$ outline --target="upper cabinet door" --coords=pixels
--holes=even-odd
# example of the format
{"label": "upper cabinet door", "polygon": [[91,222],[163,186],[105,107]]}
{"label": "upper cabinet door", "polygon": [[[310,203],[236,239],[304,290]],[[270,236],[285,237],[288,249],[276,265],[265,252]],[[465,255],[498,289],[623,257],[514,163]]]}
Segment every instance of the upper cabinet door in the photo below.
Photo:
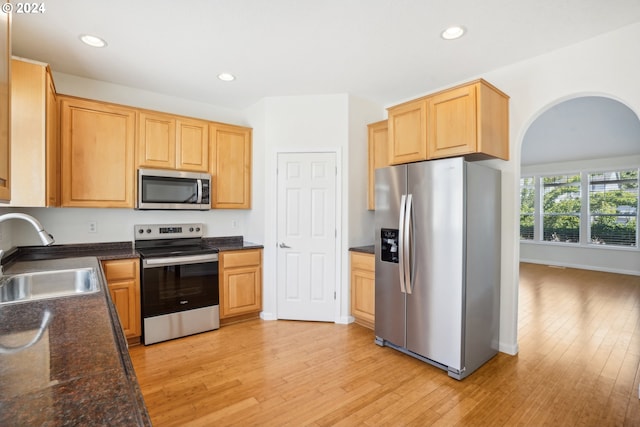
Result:
{"label": "upper cabinet door", "polygon": [[11,53],[11,13],[0,13],[0,200],[8,202],[11,198],[10,173],[10,85]]}
{"label": "upper cabinet door", "polygon": [[201,172],[207,172],[209,169],[209,153],[208,122],[198,120],[183,118],[178,118],[176,122],[176,144],[177,148],[176,163],[176,169],[183,170]]}
{"label": "upper cabinet door", "polygon": [[428,144],[429,158],[437,158],[468,154],[476,151],[477,144],[476,91],[476,85],[471,85],[443,92],[428,98]]}
{"label": "upper cabinet door", "polygon": [[66,97],[61,98],[62,205],[66,207],[111,207],[134,208],[134,149],[136,114],[135,110],[115,105]]}
{"label": "upper cabinet door", "polygon": [[426,113],[427,109],[426,100],[420,99],[415,101],[410,102],[394,107],[388,108],[388,131],[389,145],[388,158],[389,164],[400,164],[419,161],[427,159],[426,133],[427,133],[427,120]]}
{"label": "upper cabinet door", "polygon": [[47,64],[14,58],[12,62],[11,107],[11,179],[12,193],[11,206],[32,207],[60,206],[59,192],[60,182],[58,122],[58,111],[55,89]]}
{"label": "upper cabinet door", "polygon": [[210,128],[211,146],[211,172],[213,180],[212,201],[212,208],[243,209],[251,209],[251,169],[252,153],[251,128],[219,124],[212,124]]}
{"label": "upper cabinet door", "polygon": [[176,151],[175,136],[176,122],[173,116],[150,112],[142,111],[138,117],[138,138],[137,163],[139,167],[147,167],[167,169],[174,169],[176,164]]}
{"label": "upper cabinet door", "polygon": [[60,159],[60,148],[59,114],[57,95],[51,74],[49,71],[46,75],[46,119],[46,188],[47,206],[61,206],[61,196],[60,185],[61,180]]}
{"label": "upper cabinet door", "polygon": [[368,210],[375,210],[375,169],[385,167],[389,165],[388,160],[388,154],[389,150],[388,143],[388,120],[373,123],[368,125]]}

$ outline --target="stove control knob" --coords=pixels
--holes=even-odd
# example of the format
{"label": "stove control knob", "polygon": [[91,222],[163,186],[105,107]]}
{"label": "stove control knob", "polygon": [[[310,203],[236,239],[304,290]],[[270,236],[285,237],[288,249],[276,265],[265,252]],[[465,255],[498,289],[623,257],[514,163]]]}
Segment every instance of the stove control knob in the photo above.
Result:
{"label": "stove control knob", "polygon": [[146,232],[149,234],[153,231],[149,228],[145,230],[147,231]]}
{"label": "stove control knob", "polygon": [[138,232],[139,234],[143,234],[144,232],[144,230],[143,229],[139,229]]}
{"label": "stove control knob", "polygon": [[200,232],[200,227],[196,227],[196,232]]}
{"label": "stove control knob", "polygon": [[189,232],[193,232],[194,230],[193,226],[192,228],[191,226],[189,229]]}

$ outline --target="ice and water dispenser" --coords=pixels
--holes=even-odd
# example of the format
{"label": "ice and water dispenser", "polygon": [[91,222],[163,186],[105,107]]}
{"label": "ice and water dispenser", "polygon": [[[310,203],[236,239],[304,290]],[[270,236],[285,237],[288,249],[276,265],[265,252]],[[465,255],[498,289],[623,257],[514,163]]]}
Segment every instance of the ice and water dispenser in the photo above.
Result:
{"label": "ice and water dispenser", "polygon": [[388,229],[382,228],[380,237],[381,241],[381,260],[388,262],[397,263],[399,262],[398,253],[398,243],[399,229]]}

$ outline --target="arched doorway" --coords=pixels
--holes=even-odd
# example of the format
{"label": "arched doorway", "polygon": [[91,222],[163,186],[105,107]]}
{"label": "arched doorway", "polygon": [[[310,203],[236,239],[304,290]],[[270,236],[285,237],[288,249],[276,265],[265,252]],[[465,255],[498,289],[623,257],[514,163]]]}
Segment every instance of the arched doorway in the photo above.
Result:
{"label": "arched doorway", "polygon": [[[531,124],[524,135],[521,153],[521,224],[520,260],[532,262],[623,273],[638,274],[640,253],[636,251],[610,251],[611,245],[624,246],[626,244],[599,237],[593,221],[598,219],[589,209],[589,202],[595,199],[587,193],[604,188],[587,183],[597,173],[607,174],[636,169],[640,164],[640,120],[637,114],[620,101],[602,96],[581,96],[559,102],[543,111]],[[635,204],[616,201],[607,220],[621,222],[636,221],[634,236],[628,240],[637,250],[637,198]],[[570,204],[572,198],[576,199],[577,212],[553,211],[543,199],[545,191],[554,191],[554,187],[566,191],[557,199],[557,206]],[[549,225],[557,218],[576,224],[572,234],[569,226],[554,231]],[[555,182],[541,183],[541,177],[554,177]],[[537,201],[535,212],[531,211],[533,201]],[[614,218],[615,213],[621,214]]]}

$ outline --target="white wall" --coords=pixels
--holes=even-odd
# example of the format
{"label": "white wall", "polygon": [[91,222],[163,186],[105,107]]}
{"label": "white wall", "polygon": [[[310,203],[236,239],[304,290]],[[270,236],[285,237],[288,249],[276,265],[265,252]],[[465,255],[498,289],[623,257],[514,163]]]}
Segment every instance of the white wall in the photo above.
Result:
{"label": "white wall", "polygon": [[[567,244],[548,242],[520,241],[520,260],[534,263],[578,268],[619,273],[624,274],[640,275],[640,252],[639,248],[607,247],[585,244]],[[601,170],[605,168],[638,168],[640,164],[640,155],[623,157],[553,163],[523,166],[521,170],[522,175],[543,175]],[[640,141],[638,143],[640,149]]]}
{"label": "white wall", "polygon": [[368,130],[366,125],[375,122],[386,119],[386,110],[380,106],[352,96],[349,105],[349,173],[348,178],[349,182],[348,195],[349,224],[348,247],[364,246],[374,244],[375,239],[374,224],[374,211],[368,211]]}
{"label": "white wall", "polygon": [[54,71],[53,78],[57,93],[142,108],[208,120],[246,126],[247,122],[245,115],[242,111],[229,109],[220,107],[210,104],[188,100],[116,84],[88,79]]}
{"label": "white wall", "polygon": [[507,162],[490,161],[503,171],[502,218],[502,274],[500,350],[512,354],[518,352],[517,339],[519,236],[519,188],[521,145],[528,126],[550,106],[578,95],[601,95],[616,99],[630,107],[637,115],[640,111],[640,55],[635,55],[640,34],[640,24],[635,24],[560,50],[486,73],[483,77],[510,95],[510,139],[511,159]]}
{"label": "white wall", "polygon": [[[15,208],[10,211],[27,213],[38,219],[46,230],[54,236],[57,244],[133,241],[134,236],[133,229],[134,224],[175,223],[197,222],[205,224],[205,234],[210,237],[219,236],[234,236],[245,235],[247,211],[224,210],[198,211],[139,211],[131,209],[54,208]],[[33,229],[26,221],[12,220],[5,223],[3,229],[14,246],[40,245],[40,241]],[[95,221],[97,225],[97,233],[89,233],[89,221]],[[238,227],[233,228],[233,221],[238,221]],[[8,245],[3,249],[9,249]]]}
{"label": "white wall", "polygon": [[254,173],[259,175],[254,181],[254,192],[263,194],[265,202],[255,204],[251,214],[252,224],[262,223],[264,232],[262,240],[264,244],[263,319],[275,319],[277,315],[276,288],[277,238],[276,221],[277,156],[278,152],[297,152],[332,151],[337,153],[339,173],[338,180],[340,197],[338,201],[339,259],[336,269],[338,276],[338,307],[335,321],[345,323],[352,320],[349,316],[349,297],[348,248],[351,243],[372,244],[371,231],[361,227],[362,215],[366,209],[366,199],[360,200],[366,192],[366,124],[379,118],[383,111],[380,106],[345,94],[334,95],[275,97],[264,99],[247,110],[250,125],[254,130],[254,149],[260,150],[265,159],[262,165],[254,165]]}

